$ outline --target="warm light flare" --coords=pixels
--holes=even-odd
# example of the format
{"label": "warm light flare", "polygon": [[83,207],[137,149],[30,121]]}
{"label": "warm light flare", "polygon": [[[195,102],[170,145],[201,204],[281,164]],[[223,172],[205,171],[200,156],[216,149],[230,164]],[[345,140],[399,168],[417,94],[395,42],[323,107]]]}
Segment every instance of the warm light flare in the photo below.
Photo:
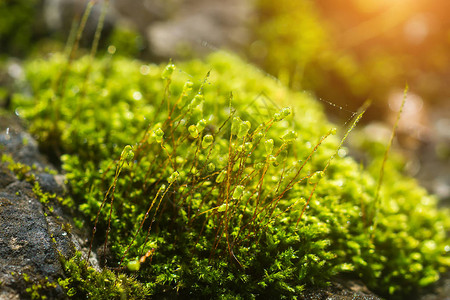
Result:
{"label": "warm light flare", "polygon": [[353,0],[353,2],[356,8],[362,13],[373,13],[378,12],[385,9],[388,9],[394,6],[399,6],[410,5],[412,1],[410,0]]}

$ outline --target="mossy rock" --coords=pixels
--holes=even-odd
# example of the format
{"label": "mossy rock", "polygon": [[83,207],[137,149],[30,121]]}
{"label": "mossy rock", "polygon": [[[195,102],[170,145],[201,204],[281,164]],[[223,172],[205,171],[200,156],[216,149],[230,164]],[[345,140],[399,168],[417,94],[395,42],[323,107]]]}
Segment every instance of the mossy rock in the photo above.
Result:
{"label": "mossy rock", "polygon": [[[401,175],[398,164],[388,161],[385,166],[384,181],[377,199],[377,184],[383,153],[375,154],[374,164],[365,169],[346,154],[340,143],[349,131],[341,128],[337,134],[326,118],[319,103],[306,94],[292,92],[275,80],[234,56],[217,52],[204,61],[195,60],[174,65],[160,66],[129,59],[108,56],[94,60],[87,57],[68,63],[62,55],[54,54],[50,59],[29,61],[26,65],[27,78],[33,95],[16,94],[12,104],[18,114],[29,121],[29,129],[38,139],[42,149],[60,159],[73,196],[72,206],[81,213],[80,226],[95,226],[94,248],[110,249],[106,266],[120,273],[132,273],[153,297],[232,298],[293,298],[310,286],[323,286],[336,274],[347,273],[360,278],[374,291],[392,298],[402,298],[436,281],[450,263],[448,256],[450,242],[446,234],[450,226],[447,211],[437,211],[435,198],[429,195],[412,180]],[[78,296],[91,293],[84,287],[77,290],[82,272],[72,272],[79,280],[66,283],[65,287]],[[141,296],[130,293],[129,298]]]}

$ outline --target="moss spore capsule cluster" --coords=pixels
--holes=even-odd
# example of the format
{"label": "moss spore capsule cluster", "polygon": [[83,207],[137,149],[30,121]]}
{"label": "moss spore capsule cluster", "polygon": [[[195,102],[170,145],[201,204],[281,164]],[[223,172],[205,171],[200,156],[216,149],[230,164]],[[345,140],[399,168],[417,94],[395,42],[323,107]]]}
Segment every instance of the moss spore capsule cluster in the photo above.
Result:
{"label": "moss spore capsule cluster", "polygon": [[[307,287],[324,285],[336,274],[349,272],[361,278],[371,289],[390,298],[402,298],[437,280],[450,264],[448,231],[450,227],[447,212],[436,210],[436,199],[429,195],[412,180],[401,175],[398,161],[388,160],[385,166],[385,179],[379,195],[380,204],[375,214],[374,201],[382,153],[374,153],[374,162],[364,169],[350,157],[335,155],[341,147],[340,139],[315,100],[305,94],[294,93],[237,58],[225,53],[214,53],[205,61],[195,60],[179,64],[165,66],[149,65],[150,72],[140,72],[142,63],[124,58],[99,59],[79,58],[67,72],[65,93],[55,93],[48,86],[58,86],[58,74],[66,65],[64,57],[55,53],[49,60],[30,60],[25,67],[32,94],[16,94],[12,104],[29,123],[29,129],[38,139],[43,149],[52,149],[64,154],[61,159],[75,206],[88,228],[96,224],[93,234],[97,244],[103,244],[107,235],[111,258],[107,261],[117,271],[94,272],[79,255],[66,262],[67,281],[60,281],[72,296],[99,295],[89,284],[103,282],[104,292],[99,299],[113,295],[131,298],[157,297],[224,298],[295,298]],[[92,72],[84,94],[83,106],[79,107],[80,90],[89,64]],[[375,216],[377,221],[377,230],[370,236]],[[132,96],[135,91],[141,92],[138,102]],[[139,257],[148,257],[143,263]]]}

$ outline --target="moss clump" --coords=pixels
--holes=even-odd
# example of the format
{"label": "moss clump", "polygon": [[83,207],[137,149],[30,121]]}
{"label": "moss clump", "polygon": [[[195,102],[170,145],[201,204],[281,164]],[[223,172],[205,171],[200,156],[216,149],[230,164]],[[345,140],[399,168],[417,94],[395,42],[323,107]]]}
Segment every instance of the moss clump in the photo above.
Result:
{"label": "moss clump", "polygon": [[[375,215],[375,197],[379,163],[365,171],[351,158],[339,153],[340,141],[318,104],[306,95],[292,92],[235,57],[222,53],[215,53],[205,62],[193,61],[174,66],[149,65],[129,59],[105,57],[91,62],[89,58],[81,58],[68,66],[62,56],[55,55],[49,60],[31,60],[25,68],[34,96],[15,95],[14,106],[20,115],[29,120],[29,127],[43,147],[54,153],[64,153],[61,159],[75,202],[87,221],[86,226],[94,226],[95,245],[112,250],[107,266],[123,272],[134,272],[136,279],[154,296],[217,297],[228,298],[283,297],[290,298],[300,295],[305,287],[323,285],[339,272],[349,272],[361,278],[371,288],[384,295],[403,297],[435,281],[448,265],[449,242],[446,233],[450,225],[445,213],[436,209],[436,199],[430,196],[412,180],[403,177],[392,162],[385,166],[385,183],[381,190],[379,213]],[[371,230],[376,217],[377,230]],[[68,274],[85,274],[69,270]]]}
{"label": "moss clump", "polygon": [[35,281],[37,280],[32,280],[28,274],[24,273],[22,273],[23,280],[24,280],[28,287],[24,289],[27,294],[28,294],[31,299],[39,299],[43,300],[48,299],[47,295],[43,294],[52,290],[54,290],[57,286],[56,282],[50,282],[48,278],[48,277],[43,278],[37,282]]}
{"label": "moss clump", "polygon": [[95,299],[144,299],[149,293],[148,289],[144,287],[140,283],[136,281],[134,277],[123,274],[118,275],[111,271],[105,269],[100,272],[90,267],[86,261],[82,259],[81,253],[77,252],[74,257],[69,260],[63,260],[64,266],[66,272],[71,275],[69,278],[58,280],[58,284],[66,290],[67,296],[78,299],[86,298]]}

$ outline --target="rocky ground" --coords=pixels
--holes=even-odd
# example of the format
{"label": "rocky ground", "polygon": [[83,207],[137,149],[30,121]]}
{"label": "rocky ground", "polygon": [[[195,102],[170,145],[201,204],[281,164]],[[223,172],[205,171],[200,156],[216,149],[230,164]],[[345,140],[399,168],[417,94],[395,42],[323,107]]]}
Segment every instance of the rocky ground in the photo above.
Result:
{"label": "rocky ground", "polygon": [[[64,271],[60,259],[60,255],[67,258],[72,256],[76,249],[82,251],[86,250],[87,238],[73,226],[71,219],[55,200],[43,205],[33,191],[33,184],[24,180],[19,180],[8,167],[8,163],[3,161],[0,165],[0,299],[25,299],[30,296],[33,288],[38,292],[45,287],[38,288],[39,283],[43,286],[50,282],[51,283],[64,276]],[[59,195],[65,194],[64,176],[56,174],[55,168],[48,163],[46,157],[40,154],[35,140],[24,130],[20,120],[13,115],[2,114],[0,118],[0,153],[12,156],[13,160],[29,166],[34,166],[32,171],[43,192]],[[60,286],[56,285],[46,290],[47,296],[51,299],[66,299],[65,293]]]}

